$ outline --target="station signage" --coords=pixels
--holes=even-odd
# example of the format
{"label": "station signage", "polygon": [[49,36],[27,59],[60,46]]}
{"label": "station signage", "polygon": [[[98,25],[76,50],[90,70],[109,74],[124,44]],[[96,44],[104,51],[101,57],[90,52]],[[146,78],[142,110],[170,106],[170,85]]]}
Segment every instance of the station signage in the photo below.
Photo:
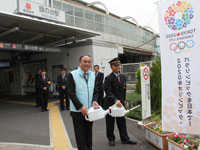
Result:
{"label": "station signage", "polygon": [[45,51],[45,48],[42,46],[32,45],[20,44],[10,43],[0,42],[0,49],[15,50],[19,50],[23,51],[27,50],[34,51]]}
{"label": "station signage", "polygon": [[57,22],[65,23],[65,12],[63,11],[58,10],[51,7],[48,7],[44,5],[32,2],[33,1],[23,0],[18,0],[18,9],[17,13],[21,14],[35,17],[40,18],[47,20],[49,20]]}

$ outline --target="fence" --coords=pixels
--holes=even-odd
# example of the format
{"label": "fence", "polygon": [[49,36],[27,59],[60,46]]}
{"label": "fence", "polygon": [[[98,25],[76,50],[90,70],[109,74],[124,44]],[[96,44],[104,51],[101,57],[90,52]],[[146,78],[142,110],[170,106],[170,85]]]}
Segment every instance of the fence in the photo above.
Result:
{"label": "fence", "polygon": [[150,67],[152,66],[152,61],[150,61],[146,62],[134,63],[122,64],[122,73],[126,76],[127,84],[135,84],[136,80],[136,74],[138,69],[138,67],[139,69],[142,64],[146,65]]}

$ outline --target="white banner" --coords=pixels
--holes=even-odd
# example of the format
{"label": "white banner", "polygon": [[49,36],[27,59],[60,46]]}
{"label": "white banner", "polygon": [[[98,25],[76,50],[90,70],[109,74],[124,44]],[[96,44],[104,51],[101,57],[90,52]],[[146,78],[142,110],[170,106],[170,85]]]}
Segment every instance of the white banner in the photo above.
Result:
{"label": "white banner", "polygon": [[159,16],[160,28],[160,45],[161,51],[162,73],[162,127],[164,131],[169,131],[181,133],[200,134],[200,126],[199,128],[200,120],[200,66],[200,0],[164,0],[158,3]]}

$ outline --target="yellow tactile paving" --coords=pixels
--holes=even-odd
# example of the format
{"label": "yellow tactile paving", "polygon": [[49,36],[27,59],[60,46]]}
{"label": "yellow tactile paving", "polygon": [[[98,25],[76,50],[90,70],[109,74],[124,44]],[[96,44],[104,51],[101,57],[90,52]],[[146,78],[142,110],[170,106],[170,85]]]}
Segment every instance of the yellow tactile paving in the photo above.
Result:
{"label": "yellow tactile paving", "polygon": [[[62,122],[60,113],[58,108],[55,104],[60,101],[55,101],[53,102],[49,102],[48,107],[48,108],[50,112],[51,128],[53,140],[54,150],[69,150],[69,144],[67,140],[66,133]],[[13,101],[5,100],[1,99],[0,101],[5,102],[18,104],[33,105],[35,106],[35,103],[31,102],[25,102]]]}
{"label": "yellow tactile paving", "polygon": [[69,146],[65,133],[65,131],[61,118],[58,107],[56,105],[55,107],[55,102],[49,104],[49,108],[51,112],[50,111],[51,117],[50,115],[51,120],[52,134],[53,138],[54,150],[69,150]]}

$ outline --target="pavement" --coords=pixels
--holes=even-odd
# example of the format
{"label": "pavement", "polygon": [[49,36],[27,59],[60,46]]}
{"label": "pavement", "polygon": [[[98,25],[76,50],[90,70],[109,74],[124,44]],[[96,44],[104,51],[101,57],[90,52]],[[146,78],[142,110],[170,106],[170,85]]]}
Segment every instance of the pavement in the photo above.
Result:
{"label": "pavement", "polygon": [[[40,109],[35,107],[33,98],[16,97],[12,98],[0,99],[0,150],[69,150],[76,149],[76,143],[74,135],[74,131],[71,117],[70,112],[66,110],[62,111],[59,110],[59,104],[57,99],[51,99],[48,106],[49,112],[40,112]],[[156,148],[147,142],[145,138],[145,134],[144,130],[138,128],[138,125],[136,121],[126,120],[127,128],[130,139],[135,140],[139,143],[136,145],[123,145],[120,140],[118,131],[117,126],[115,126],[116,144],[115,146],[111,147],[108,145],[108,141],[106,136],[105,125],[105,119],[94,122],[93,127],[93,150],[120,150],[124,149],[125,150],[155,150]]]}

